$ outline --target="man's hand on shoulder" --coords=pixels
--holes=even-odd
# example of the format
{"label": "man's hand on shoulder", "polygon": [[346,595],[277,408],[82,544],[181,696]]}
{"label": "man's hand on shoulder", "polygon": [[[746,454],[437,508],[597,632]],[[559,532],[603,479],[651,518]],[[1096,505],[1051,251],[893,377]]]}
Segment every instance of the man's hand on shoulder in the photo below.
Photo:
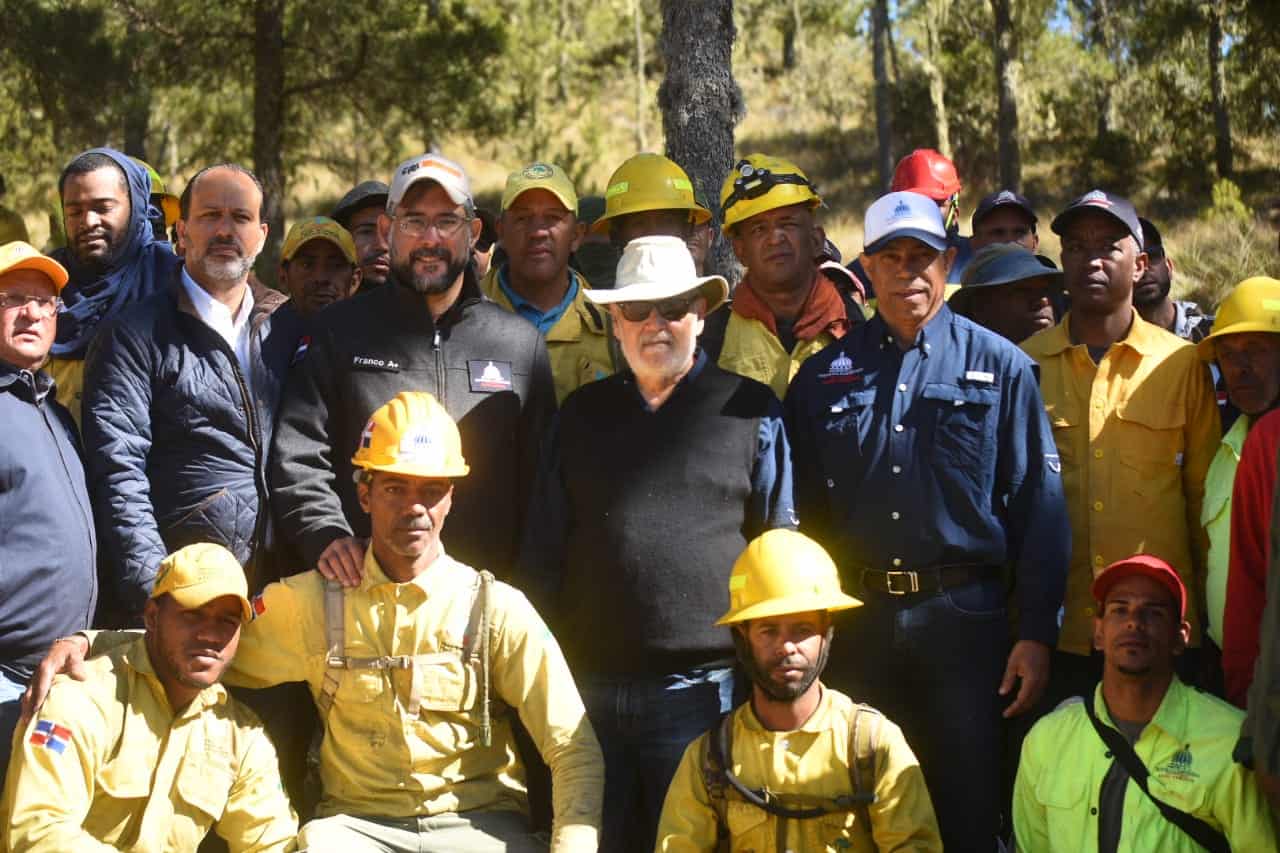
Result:
{"label": "man's hand on shoulder", "polygon": [[84,665],[90,646],[87,637],[77,634],[55,640],[50,649],[35,671],[21,702],[21,716],[17,728],[22,729],[43,705],[56,675],[65,674],[78,681],[83,681],[88,677]]}
{"label": "man's hand on shoulder", "polygon": [[327,546],[318,559],[316,569],[325,579],[338,582],[345,587],[354,588],[361,584],[365,552],[368,546],[367,540],[349,536],[336,539]]}

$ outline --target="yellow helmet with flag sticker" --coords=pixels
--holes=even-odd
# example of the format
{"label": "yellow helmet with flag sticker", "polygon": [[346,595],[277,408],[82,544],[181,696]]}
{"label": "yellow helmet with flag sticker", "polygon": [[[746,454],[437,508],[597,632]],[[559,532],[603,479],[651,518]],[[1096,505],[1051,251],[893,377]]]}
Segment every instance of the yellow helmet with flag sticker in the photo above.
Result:
{"label": "yellow helmet with flag sticker", "polygon": [[720,202],[723,218],[723,228],[726,233],[736,224],[760,213],[777,208],[803,203],[815,208],[823,203],[815,186],[797,165],[785,159],[757,153],[738,161],[722,185]]}
{"label": "yellow helmet with flag sticker", "polygon": [[730,608],[715,624],[728,625],[761,618],[813,611],[838,611],[860,606],[863,602],[842,592],[836,566],[824,549],[807,536],[787,529],[776,529],[765,532],[750,542],[735,562],[729,581]]}
{"label": "yellow helmet with flag sticker", "polygon": [[1263,276],[1256,276],[1244,280],[1235,286],[1219,305],[1210,334],[1197,344],[1198,355],[1205,361],[1213,361],[1216,357],[1215,338],[1227,335],[1248,332],[1280,333],[1280,280]]}
{"label": "yellow helmet with flag sticker", "polygon": [[670,158],[654,153],[639,153],[623,162],[610,177],[605,196],[605,213],[591,225],[591,231],[597,234],[608,234],[611,219],[628,214],[656,210],[688,210],[694,224],[704,223],[711,218],[711,213],[697,202],[693,186],[688,174]]}
{"label": "yellow helmet with flag sticker", "polygon": [[374,412],[361,434],[359,446],[352,460],[353,465],[366,471],[381,471],[425,478],[449,478],[467,476],[469,468],[462,454],[460,435],[455,422],[444,408],[431,394],[424,392],[402,392]]}

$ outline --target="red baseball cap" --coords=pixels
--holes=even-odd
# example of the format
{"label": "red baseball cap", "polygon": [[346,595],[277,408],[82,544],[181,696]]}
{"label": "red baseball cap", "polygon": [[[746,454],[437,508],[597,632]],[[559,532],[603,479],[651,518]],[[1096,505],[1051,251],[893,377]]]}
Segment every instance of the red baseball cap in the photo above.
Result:
{"label": "red baseball cap", "polygon": [[1101,605],[1112,587],[1117,583],[1129,577],[1138,576],[1147,577],[1168,589],[1178,603],[1180,620],[1186,617],[1186,591],[1182,580],[1170,564],[1158,557],[1148,554],[1138,554],[1133,556],[1114,562],[1095,577],[1091,589],[1094,599]]}

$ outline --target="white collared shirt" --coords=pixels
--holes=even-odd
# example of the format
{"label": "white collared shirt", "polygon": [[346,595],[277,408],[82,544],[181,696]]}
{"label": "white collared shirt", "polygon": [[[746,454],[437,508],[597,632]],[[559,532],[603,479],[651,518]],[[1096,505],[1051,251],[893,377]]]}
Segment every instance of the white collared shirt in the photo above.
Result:
{"label": "white collared shirt", "polygon": [[234,353],[247,387],[251,388],[252,374],[250,367],[250,330],[249,319],[255,303],[250,288],[246,286],[240,307],[235,317],[225,305],[214,298],[190,277],[184,265],[181,275],[182,284],[199,318],[225,340]]}

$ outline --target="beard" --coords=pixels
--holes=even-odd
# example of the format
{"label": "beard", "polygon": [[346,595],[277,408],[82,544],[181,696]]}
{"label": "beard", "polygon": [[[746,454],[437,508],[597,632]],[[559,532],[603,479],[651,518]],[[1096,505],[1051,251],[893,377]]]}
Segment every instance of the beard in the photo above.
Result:
{"label": "beard", "polygon": [[[738,659],[753,683],[757,686],[770,698],[777,702],[792,703],[805,694],[819,677],[825,668],[833,635],[833,628],[829,626],[823,638],[822,649],[816,662],[810,663],[800,654],[780,660],[771,666],[763,666],[755,657],[743,633],[735,628],[732,632]],[[772,670],[785,664],[804,671],[803,677],[797,682],[781,682],[772,677]]]}
{"label": "beard", "polygon": [[[398,280],[422,295],[436,295],[446,292],[464,271],[470,259],[469,254],[460,259],[456,258],[450,250],[441,247],[437,248],[420,248],[413,251],[402,262],[392,258],[390,267]],[[416,273],[415,262],[429,258],[437,258],[444,262],[445,268],[442,273]]]}
{"label": "beard", "polygon": [[213,241],[208,248],[218,246],[231,246],[237,251],[237,258],[210,257],[208,250],[193,264],[206,280],[222,284],[235,284],[245,280],[257,258],[257,253],[247,254],[238,241],[231,240]]}

